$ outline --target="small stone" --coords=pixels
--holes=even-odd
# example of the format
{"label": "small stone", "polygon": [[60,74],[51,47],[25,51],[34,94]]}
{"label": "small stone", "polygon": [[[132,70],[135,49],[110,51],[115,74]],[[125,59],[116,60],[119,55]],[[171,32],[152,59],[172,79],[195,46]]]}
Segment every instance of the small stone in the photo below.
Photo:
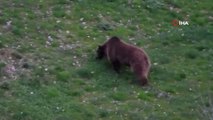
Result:
{"label": "small stone", "polygon": [[169,94],[161,92],[159,94],[158,92],[157,98],[169,98]]}
{"label": "small stone", "polygon": [[10,21],[6,22],[7,26],[10,26],[12,22],[13,21]]}
{"label": "small stone", "polygon": [[48,41],[53,41],[53,38],[50,36],[48,36]]}

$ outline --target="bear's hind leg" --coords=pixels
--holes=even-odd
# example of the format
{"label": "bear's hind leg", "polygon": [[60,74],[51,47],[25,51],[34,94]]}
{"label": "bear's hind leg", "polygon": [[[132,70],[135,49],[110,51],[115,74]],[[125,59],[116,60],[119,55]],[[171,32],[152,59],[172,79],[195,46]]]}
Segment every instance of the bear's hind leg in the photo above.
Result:
{"label": "bear's hind leg", "polygon": [[148,84],[148,80],[145,72],[147,72],[143,70],[143,66],[140,64],[135,64],[131,66],[134,72],[137,77],[138,81],[136,81],[140,83],[138,84],[141,84],[143,86]]}
{"label": "bear's hind leg", "polygon": [[147,77],[143,76],[140,78],[140,83],[142,86],[147,85],[148,85],[148,81]]}

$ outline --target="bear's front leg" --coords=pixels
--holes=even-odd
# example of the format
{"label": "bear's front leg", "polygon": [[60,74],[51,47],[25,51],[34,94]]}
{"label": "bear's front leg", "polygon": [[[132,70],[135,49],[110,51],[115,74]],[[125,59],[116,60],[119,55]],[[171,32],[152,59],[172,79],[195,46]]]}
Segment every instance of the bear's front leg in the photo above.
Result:
{"label": "bear's front leg", "polygon": [[119,61],[117,60],[113,61],[112,60],[113,69],[118,73],[120,73],[120,68],[121,66]]}

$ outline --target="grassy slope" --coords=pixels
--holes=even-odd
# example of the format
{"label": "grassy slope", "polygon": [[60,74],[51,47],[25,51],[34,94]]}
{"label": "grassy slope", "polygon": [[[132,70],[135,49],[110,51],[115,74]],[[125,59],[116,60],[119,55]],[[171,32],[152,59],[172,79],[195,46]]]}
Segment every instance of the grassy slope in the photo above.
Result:
{"label": "grassy slope", "polygon": [[[40,1],[30,0],[21,1],[17,0],[11,0],[5,1],[1,0],[0,9],[0,27],[4,27],[7,21],[12,21],[12,29],[8,30],[0,29],[0,47],[6,47],[13,48],[19,52],[29,60],[33,67],[29,69],[28,74],[23,74],[15,81],[9,81],[1,85],[0,92],[0,119],[28,120],[32,119],[41,120],[47,119],[51,120],[85,119],[129,119],[135,120],[140,119],[170,119],[184,120],[195,119],[207,119],[211,117],[202,114],[202,110],[207,110],[208,115],[212,114],[208,107],[212,107],[208,100],[212,100],[211,95],[213,92],[213,60],[212,23],[211,0],[200,1],[200,0],[193,1],[161,0],[158,2],[151,0],[146,0],[142,2],[139,0],[134,0],[130,3],[126,2],[107,0],[71,0],[53,0],[49,1],[41,0]],[[142,87],[130,83],[134,76],[127,70],[118,75],[114,72],[106,61],[97,61],[94,59],[96,47],[107,39],[107,36],[117,35],[129,43],[138,45],[144,48],[150,56],[153,65],[150,80],[151,87]],[[186,26],[173,27],[170,22],[174,19],[188,20],[190,25]],[[45,45],[49,35],[53,40],[50,45]]]}

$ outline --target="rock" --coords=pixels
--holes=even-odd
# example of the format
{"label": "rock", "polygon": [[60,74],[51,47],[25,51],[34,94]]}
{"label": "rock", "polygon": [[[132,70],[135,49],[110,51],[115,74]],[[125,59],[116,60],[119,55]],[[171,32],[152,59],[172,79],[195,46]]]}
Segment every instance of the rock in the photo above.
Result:
{"label": "rock", "polygon": [[10,64],[8,64],[2,69],[2,73],[6,76],[8,76],[8,77],[13,75],[14,73],[15,75],[16,70],[15,66]]}
{"label": "rock", "polygon": [[157,98],[169,98],[170,97],[169,94],[162,92],[161,92],[157,94]]}
{"label": "rock", "polygon": [[7,32],[12,30],[12,23],[11,25],[12,21],[9,21],[5,23],[7,24],[3,26],[4,31]]}
{"label": "rock", "polygon": [[108,23],[100,23],[99,25],[98,23],[98,28],[102,30],[107,31],[112,30],[112,26]]}

